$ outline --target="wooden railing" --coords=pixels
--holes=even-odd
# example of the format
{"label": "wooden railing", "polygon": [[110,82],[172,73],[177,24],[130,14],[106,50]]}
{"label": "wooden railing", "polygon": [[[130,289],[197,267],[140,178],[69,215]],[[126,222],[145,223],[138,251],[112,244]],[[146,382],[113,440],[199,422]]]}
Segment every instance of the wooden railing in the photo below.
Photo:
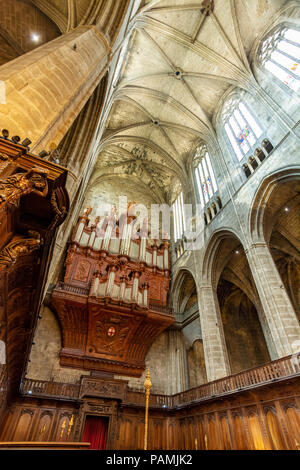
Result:
{"label": "wooden railing", "polygon": [[84,295],[88,295],[89,293],[89,289],[75,286],[63,282],[59,282],[56,287],[56,289],[65,291],[77,294]]}
{"label": "wooden railing", "polygon": [[172,396],[173,401],[172,406],[177,407],[181,405],[210,399],[238,391],[257,387],[271,382],[300,374],[300,353],[283,358],[264,365],[247,370],[188,390]]}
{"label": "wooden railing", "polygon": [[[164,408],[169,409],[181,407],[193,403],[204,401],[232,393],[257,387],[279,380],[300,375],[300,353],[292,356],[289,356],[255,368],[241,372],[188,390],[174,395],[150,394],[150,407],[155,408]],[[21,390],[22,394],[48,397],[65,398],[73,400],[78,398],[80,386],[79,384],[69,384],[25,379]],[[144,392],[140,390],[127,389],[125,404],[130,405],[137,405],[144,406],[145,401]]]}
{"label": "wooden railing", "polygon": [[[166,408],[171,409],[173,406],[173,395],[166,395],[160,394],[150,393],[149,402],[149,406],[152,408]],[[142,390],[138,390],[128,389],[126,396],[126,405],[141,406],[145,406],[145,394]]]}
{"label": "wooden railing", "polygon": [[21,389],[22,394],[25,395],[41,396],[57,398],[78,399],[79,395],[80,384],[76,384],[64,383],[48,381],[43,381],[31,379],[24,379]]}
{"label": "wooden railing", "polygon": [[[90,289],[71,285],[63,282],[59,282],[56,287],[57,290],[60,290],[76,294],[89,296],[89,293]],[[152,301],[149,306],[150,309],[156,312],[165,314],[170,315],[174,315],[173,310],[166,306],[162,306],[154,301]]]}
{"label": "wooden railing", "polygon": [[174,316],[174,313],[172,309],[166,306],[163,306],[158,303],[155,303],[153,300],[149,305],[149,309],[156,312]]}

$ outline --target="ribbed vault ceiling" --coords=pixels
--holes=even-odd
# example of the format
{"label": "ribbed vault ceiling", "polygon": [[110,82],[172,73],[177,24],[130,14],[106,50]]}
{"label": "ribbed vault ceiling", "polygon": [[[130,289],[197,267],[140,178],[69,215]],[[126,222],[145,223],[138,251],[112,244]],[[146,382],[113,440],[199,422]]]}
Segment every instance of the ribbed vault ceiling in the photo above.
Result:
{"label": "ribbed vault ceiling", "polygon": [[104,14],[103,7],[105,7],[106,0],[29,0],[52,20],[60,29],[61,33],[65,33],[71,29],[81,24],[95,24],[99,20],[100,13]]}
{"label": "ribbed vault ceiling", "polygon": [[[131,32],[118,79],[114,83],[113,97],[108,104],[109,111],[101,143],[99,157],[90,183],[98,188],[101,181],[108,179],[120,192],[120,181],[124,192],[126,183],[139,185],[139,191],[158,202],[171,202],[181,185],[188,185],[187,161],[199,141],[204,140],[209,144],[216,141],[213,117],[221,98],[229,87],[236,86],[249,90],[257,87],[249,62],[249,55],[255,41],[260,36],[286,2],[282,0],[217,0],[213,1],[191,0],[147,0],[130,24]],[[126,179],[120,180],[119,175],[127,175]]]}

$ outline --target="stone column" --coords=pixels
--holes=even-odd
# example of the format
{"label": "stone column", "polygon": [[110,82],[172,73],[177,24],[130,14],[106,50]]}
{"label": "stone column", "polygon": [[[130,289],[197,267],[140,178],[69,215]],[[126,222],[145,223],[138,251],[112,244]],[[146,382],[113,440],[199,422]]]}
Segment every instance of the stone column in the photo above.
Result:
{"label": "stone column", "polygon": [[0,105],[0,126],[9,130],[11,135],[18,135],[23,139],[28,136],[32,143],[31,150],[35,153],[43,149],[49,149],[50,144],[58,144],[100,81],[107,69],[109,62],[109,46],[105,37],[93,26],[80,26],[60,37],[35,49],[0,67],[0,80],[4,81],[6,90],[6,104]]}
{"label": "stone column", "polygon": [[199,289],[199,302],[200,320],[203,338],[203,343],[206,369],[208,382],[230,375],[230,369],[222,322],[219,306],[216,294],[211,286],[201,286]]}
{"label": "stone column", "polygon": [[255,243],[246,250],[248,260],[265,315],[273,342],[276,354],[278,358],[293,354],[297,349],[297,345],[300,339],[300,326],[292,305],[276,266],[268,247],[265,243]]}
{"label": "stone column", "polygon": [[172,329],[168,331],[168,338],[169,352],[168,357],[166,360],[166,372],[168,375],[168,393],[171,394],[179,393],[187,389],[186,376],[186,368],[185,353],[186,355],[185,347],[183,343],[183,339],[182,332],[178,330],[172,330]]}

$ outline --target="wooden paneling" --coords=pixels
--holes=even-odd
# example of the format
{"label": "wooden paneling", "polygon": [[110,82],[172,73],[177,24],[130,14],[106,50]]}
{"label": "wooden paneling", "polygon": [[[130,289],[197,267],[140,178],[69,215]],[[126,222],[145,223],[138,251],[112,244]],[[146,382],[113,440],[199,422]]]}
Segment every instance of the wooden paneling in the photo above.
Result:
{"label": "wooden paneling", "polygon": [[[229,396],[212,399],[171,409],[150,407],[148,449],[153,450],[231,450],[271,450],[300,449],[300,416],[299,412],[300,394],[299,378],[294,378],[284,382],[274,383],[258,388],[240,392]],[[110,398],[84,397],[80,400],[73,397],[73,403],[53,398],[41,399],[27,396],[21,399],[9,409],[0,438],[0,441],[50,441],[70,442],[80,441],[86,414],[109,417],[108,449],[125,450],[143,449],[144,431],[144,410],[142,402],[135,404]],[[69,427],[73,417],[73,425]]]}

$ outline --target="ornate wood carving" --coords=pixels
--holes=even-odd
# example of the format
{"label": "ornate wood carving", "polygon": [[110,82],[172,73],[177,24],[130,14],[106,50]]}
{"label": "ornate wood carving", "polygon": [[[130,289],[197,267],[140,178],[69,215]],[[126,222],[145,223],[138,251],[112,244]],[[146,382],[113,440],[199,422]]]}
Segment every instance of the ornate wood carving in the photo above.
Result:
{"label": "ornate wood carving", "polygon": [[83,377],[81,381],[81,384],[79,396],[80,398],[87,397],[98,397],[116,399],[123,401],[126,397],[127,381],[121,380],[113,380],[101,379],[97,378]]}
{"label": "ornate wood carving", "polygon": [[24,255],[29,254],[36,250],[40,249],[41,243],[40,234],[37,232],[29,231],[29,235],[32,237],[20,237],[11,242],[4,247],[0,252],[0,271],[5,269],[16,262],[19,257]]}
{"label": "ornate wood carving", "polygon": [[10,385],[9,390],[10,396],[17,391],[26,363],[34,331],[43,289],[49,265],[49,253],[51,253],[57,229],[64,219],[69,207],[68,196],[65,189],[67,170],[29,153],[27,148],[0,137],[0,322],[2,326],[1,337],[6,344],[7,379]]}

